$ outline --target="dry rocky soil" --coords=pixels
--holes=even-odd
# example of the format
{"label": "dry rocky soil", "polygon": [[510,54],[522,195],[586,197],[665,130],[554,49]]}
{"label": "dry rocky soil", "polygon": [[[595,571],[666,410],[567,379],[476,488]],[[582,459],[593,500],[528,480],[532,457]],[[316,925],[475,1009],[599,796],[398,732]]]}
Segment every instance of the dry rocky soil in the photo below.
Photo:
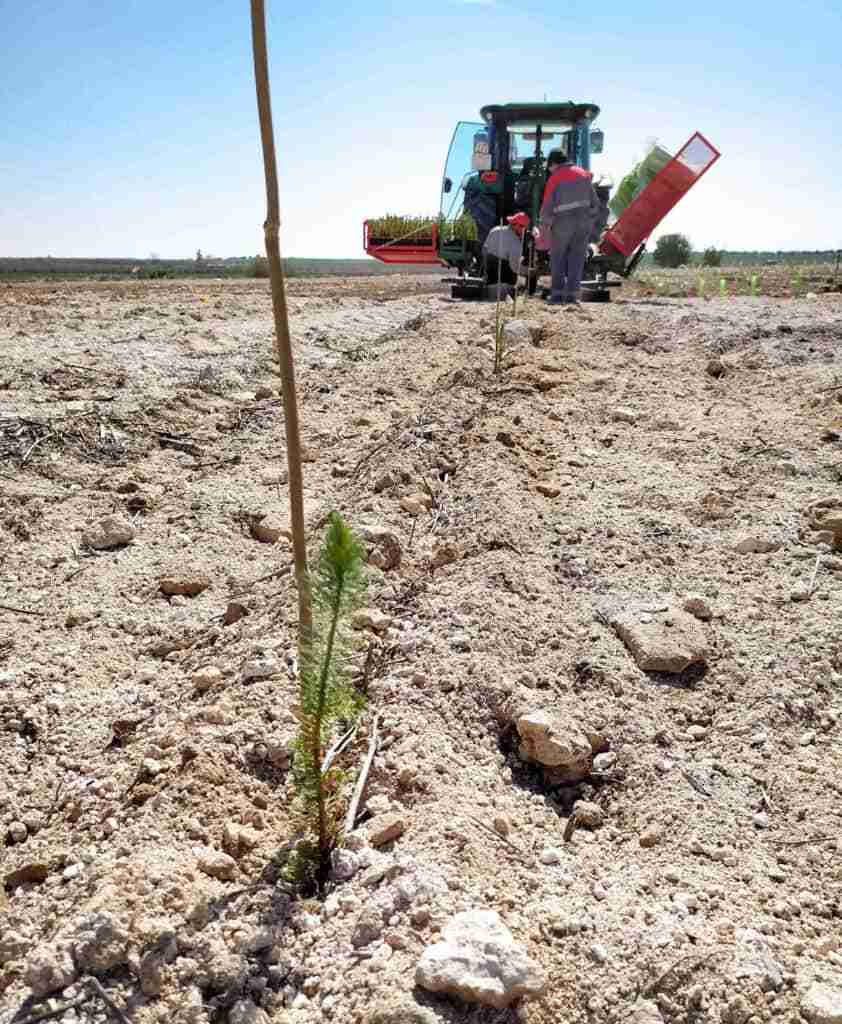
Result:
{"label": "dry rocky soil", "polygon": [[339,1021],[393,1024],[842,1022],[842,296],[659,300],[627,288],[610,304],[559,310],[531,300],[508,327],[503,373],[492,373],[495,306],[452,302],[436,278],[291,281],[289,295],[306,450],[306,513],[314,551],[328,512],[339,509],[366,543],[368,606],[357,618],[353,679],[369,703],[342,758],[351,788],[376,724],[379,744],[357,825],[337,857],[326,897],[294,899],[279,873],[293,837],[290,747],[295,727],[295,594],[290,577],[285,449],[266,282],[0,285],[0,1024],[39,1020],[196,1024]]}

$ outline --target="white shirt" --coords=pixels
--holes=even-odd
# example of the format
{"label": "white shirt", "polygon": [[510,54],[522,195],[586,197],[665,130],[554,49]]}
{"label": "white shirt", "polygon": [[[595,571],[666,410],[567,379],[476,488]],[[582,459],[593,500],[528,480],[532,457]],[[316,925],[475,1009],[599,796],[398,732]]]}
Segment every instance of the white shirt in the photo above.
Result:
{"label": "white shirt", "polygon": [[511,226],[498,226],[491,229],[483,245],[483,251],[492,255],[501,260],[507,260],[513,272],[518,274],[523,252],[523,240]]}

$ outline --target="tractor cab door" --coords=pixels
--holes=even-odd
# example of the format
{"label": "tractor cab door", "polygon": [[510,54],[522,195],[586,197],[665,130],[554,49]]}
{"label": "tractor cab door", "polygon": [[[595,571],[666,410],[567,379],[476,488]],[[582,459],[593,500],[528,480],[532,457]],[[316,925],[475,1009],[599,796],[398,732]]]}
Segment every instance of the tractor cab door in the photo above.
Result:
{"label": "tractor cab door", "polygon": [[491,129],[483,123],[461,122],[456,126],[449,149],[443,178],[440,208],[440,222],[444,236],[478,240],[481,244],[491,228],[497,221],[497,200],[482,183],[481,176],[492,171],[492,148]]}
{"label": "tractor cab door", "polygon": [[491,169],[490,143],[488,127],[482,123],[458,122],[449,147],[443,178],[440,208],[441,217],[449,222],[456,219],[463,213],[465,189],[471,178],[476,177],[482,171]]}

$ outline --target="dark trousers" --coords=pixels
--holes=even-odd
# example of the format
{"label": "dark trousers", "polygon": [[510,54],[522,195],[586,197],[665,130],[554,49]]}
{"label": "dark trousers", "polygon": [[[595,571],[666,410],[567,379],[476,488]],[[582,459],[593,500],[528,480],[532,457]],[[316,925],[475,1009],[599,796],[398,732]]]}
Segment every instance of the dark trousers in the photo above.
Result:
{"label": "dark trousers", "polygon": [[502,284],[516,285],[518,280],[511,268],[507,260],[502,260],[490,253],[486,253],[485,258],[486,276],[488,284],[497,284],[499,280]]}

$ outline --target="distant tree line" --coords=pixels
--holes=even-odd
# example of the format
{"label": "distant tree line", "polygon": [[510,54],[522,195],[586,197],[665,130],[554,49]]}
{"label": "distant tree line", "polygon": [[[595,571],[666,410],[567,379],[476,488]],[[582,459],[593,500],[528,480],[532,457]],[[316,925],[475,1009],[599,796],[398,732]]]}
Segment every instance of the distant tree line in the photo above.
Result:
{"label": "distant tree line", "polygon": [[645,257],[644,262],[668,268],[693,265],[710,267],[750,265],[799,264],[834,264],[842,259],[842,250],[764,251],[733,251],[709,247],[702,252],[694,252],[690,240],[684,234],[674,233],[660,236],[653,252]]}

